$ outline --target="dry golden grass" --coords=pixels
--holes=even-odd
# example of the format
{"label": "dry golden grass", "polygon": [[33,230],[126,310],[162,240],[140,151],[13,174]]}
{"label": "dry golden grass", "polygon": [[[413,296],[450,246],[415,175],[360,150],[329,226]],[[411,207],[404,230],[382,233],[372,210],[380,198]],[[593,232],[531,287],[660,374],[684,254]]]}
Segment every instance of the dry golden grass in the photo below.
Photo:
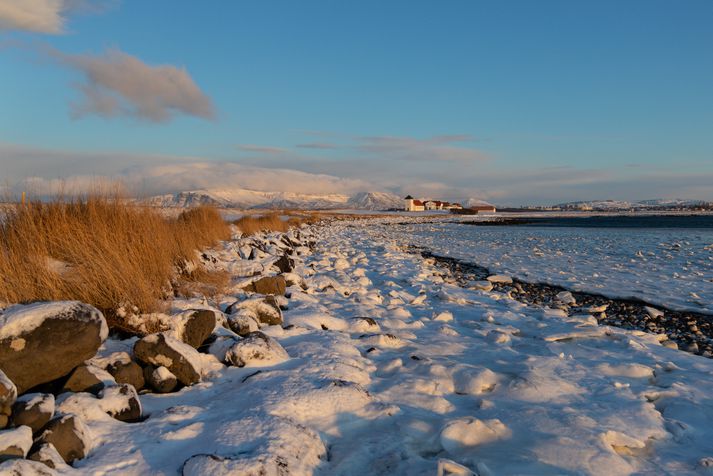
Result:
{"label": "dry golden grass", "polygon": [[171,282],[176,283],[176,268],[195,257],[195,250],[208,247],[230,236],[229,226],[215,209],[201,207],[183,212],[176,218],[166,218],[154,209],[134,206],[113,198],[92,197],[82,199],[60,200],[49,203],[33,203],[10,210],[0,225],[0,302],[19,303],[46,300],[79,300],[92,304],[105,312],[111,326],[123,327],[115,312],[119,306],[137,307],[140,312],[151,312],[160,309],[160,300],[173,292]]}
{"label": "dry golden grass", "polygon": [[291,216],[285,221],[279,213],[269,213],[271,214],[256,216],[245,216],[233,222],[244,235],[250,235],[261,232],[286,232],[291,228],[298,227],[304,223],[314,223],[319,220],[319,216],[315,214],[303,214]]}

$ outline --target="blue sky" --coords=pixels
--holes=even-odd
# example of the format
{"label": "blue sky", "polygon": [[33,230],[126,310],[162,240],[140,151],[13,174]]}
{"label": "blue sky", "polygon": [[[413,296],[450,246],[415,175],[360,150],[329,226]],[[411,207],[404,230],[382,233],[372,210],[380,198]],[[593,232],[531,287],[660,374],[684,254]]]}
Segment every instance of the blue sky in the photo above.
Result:
{"label": "blue sky", "polygon": [[140,193],[149,194],[189,188],[270,188],[319,193],[382,190],[451,199],[479,197],[501,204],[548,203],[580,199],[713,198],[713,2],[708,0],[662,1],[259,1],[182,1],[0,0],[0,182],[11,188],[46,185],[56,179],[87,181],[102,176],[141,183]]}

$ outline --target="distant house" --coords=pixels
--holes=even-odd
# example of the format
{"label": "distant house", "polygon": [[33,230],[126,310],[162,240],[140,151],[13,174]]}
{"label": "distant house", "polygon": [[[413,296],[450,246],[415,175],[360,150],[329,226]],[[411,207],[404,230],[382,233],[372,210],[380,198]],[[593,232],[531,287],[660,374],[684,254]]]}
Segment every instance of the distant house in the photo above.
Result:
{"label": "distant house", "polygon": [[469,207],[469,209],[476,211],[480,213],[495,213],[496,211],[496,207],[492,205],[477,205]]}
{"label": "distant house", "polygon": [[461,204],[435,200],[421,200],[415,199],[409,195],[405,198],[405,211],[445,210],[462,209]]}
{"label": "distant house", "polygon": [[409,195],[405,197],[405,211],[424,211],[425,209],[424,203],[420,200],[415,199]]}

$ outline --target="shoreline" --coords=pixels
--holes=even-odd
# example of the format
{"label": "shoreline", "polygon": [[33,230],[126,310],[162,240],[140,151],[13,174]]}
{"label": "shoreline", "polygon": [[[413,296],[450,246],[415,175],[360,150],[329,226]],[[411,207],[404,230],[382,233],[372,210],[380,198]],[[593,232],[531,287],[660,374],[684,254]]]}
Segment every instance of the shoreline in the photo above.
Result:
{"label": "shoreline", "polygon": [[[569,316],[587,314],[593,315],[599,324],[608,325],[625,329],[640,330],[654,334],[665,335],[670,343],[662,340],[662,345],[673,347],[674,342],[677,349],[709,358],[713,358],[713,315],[689,311],[677,311],[636,298],[613,298],[598,294],[570,290],[564,287],[540,282],[532,283],[508,276],[513,282],[491,282],[492,290],[506,293],[512,298],[529,306],[549,307],[564,310]],[[487,277],[495,275],[485,267],[450,257],[441,256],[421,247],[411,246],[408,251],[419,254],[425,259],[432,259],[438,265],[450,270],[458,285],[464,288],[473,289],[474,283],[487,281]],[[575,300],[575,304],[568,304],[557,298],[557,294],[565,292],[571,295]],[[648,312],[646,308],[659,312]]]}

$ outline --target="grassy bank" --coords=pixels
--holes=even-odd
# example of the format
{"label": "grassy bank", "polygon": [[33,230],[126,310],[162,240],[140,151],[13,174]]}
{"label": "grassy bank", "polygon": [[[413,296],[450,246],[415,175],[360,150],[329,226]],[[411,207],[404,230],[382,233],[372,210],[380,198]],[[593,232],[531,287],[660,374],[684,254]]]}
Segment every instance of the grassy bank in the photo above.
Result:
{"label": "grassy bank", "polygon": [[[194,259],[196,250],[209,247],[231,236],[229,226],[215,209],[204,207],[188,210],[173,218],[164,217],[157,210],[129,204],[101,196],[81,199],[59,200],[49,203],[34,203],[9,210],[0,225],[0,302],[21,303],[43,300],[77,299],[92,304],[105,312],[111,323],[120,328],[122,324],[114,311],[119,307],[138,308],[139,312],[151,312],[159,309],[161,299],[178,289],[182,283],[176,281],[177,272],[186,262]],[[185,273],[183,280],[191,280],[190,273]],[[191,273],[205,273],[199,268]]]}

